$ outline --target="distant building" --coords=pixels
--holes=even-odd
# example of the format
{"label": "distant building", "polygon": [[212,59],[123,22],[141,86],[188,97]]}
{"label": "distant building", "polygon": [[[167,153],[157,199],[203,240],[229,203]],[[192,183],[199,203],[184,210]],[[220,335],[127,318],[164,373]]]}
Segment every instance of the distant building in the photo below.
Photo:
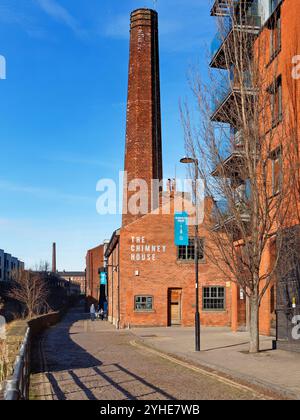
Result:
{"label": "distant building", "polygon": [[18,273],[24,270],[24,263],[17,258],[8,253],[7,253],[3,250],[0,249],[0,282],[6,282],[12,280],[14,273],[18,272]]}
{"label": "distant building", "polygon": [[4,281],[4,251],[2,250],[0,250],[0,282]]}
{"label": "distant building", "polygon": [[88,250],[86,257],[86,295],[89,299],[89,300],[94,302],[94,303],[106,300],[107,294],[107,284],[101,284],[101,271],[104,271],[105,266],[105,262],[104,255],[109,241],[104,241],[103,243],[96,247],[92,249]]}
{"label": "distant building", "polygon": [[100,289],[100,276],[99,272],[104,265],[104,245],[102,244],[92,249],[88,250],[86,257],[86,296],[91,300],[95,301],[99,301]]}
{"label": "distant building", "polygon": [[78,290],[78,285],[80,288],[80,292],[81,294],[85,294],[86,273],[83,271],[84,272],[78,271],[63,271],[61,272],[57,272],[57,275],[65,280],[69,282],[70,286],[71,289]]}

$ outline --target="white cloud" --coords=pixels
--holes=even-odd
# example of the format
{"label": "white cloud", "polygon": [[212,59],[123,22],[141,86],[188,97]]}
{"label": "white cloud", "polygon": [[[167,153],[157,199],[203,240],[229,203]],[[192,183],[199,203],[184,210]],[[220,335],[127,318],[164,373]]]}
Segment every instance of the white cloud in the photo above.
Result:
{"label": "white cloud", "polygon": [[44,188],[29,186],[21,185],[10,182],[4,180],[0,180],[0,190],[8,192],[32,195],[40,199],[71,201],[77,201],[86,202],[95,201],[92,197],[83,196],[79,195],[66,193],[53,189]]}
{"label": "white cloud", "polygon": [[79,22],[75,18],[67,9],[62,6],[55,0],[35,0],[36,2],[43,11],[55,20],[65,25],[71,29],[76,35],[82,36],[86,33],[80,28]]}

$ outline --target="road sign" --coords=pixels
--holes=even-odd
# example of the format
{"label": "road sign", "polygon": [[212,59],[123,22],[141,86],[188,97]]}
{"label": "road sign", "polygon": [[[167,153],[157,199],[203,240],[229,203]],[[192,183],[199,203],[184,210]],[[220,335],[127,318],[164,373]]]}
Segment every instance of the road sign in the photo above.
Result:
{"label": "road sign", "polygon": [[174,219],[175,239],[175,245],[178,246],[188,246],[189,242],[188,233],[188,215],[185,211],[181,213],[176,213]]}

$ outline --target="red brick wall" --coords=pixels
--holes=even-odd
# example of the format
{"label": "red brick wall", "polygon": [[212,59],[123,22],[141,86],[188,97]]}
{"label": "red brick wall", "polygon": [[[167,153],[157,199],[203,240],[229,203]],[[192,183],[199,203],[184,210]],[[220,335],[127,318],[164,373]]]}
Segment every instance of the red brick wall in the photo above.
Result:
{"label": "red brick wall", "polygon": [[86,258],[86,268],[87,290],[87,295],[91,301],[98,301],[99,295],[99,287],[100,281],[99,276],[98,269],[104,266],[104,247],[105,246],[101,245],[97,247],[88,251]]}
{"label": "red brick wall", "polygon": [[[195,300],[195,270],[193,262],[181,262],[177,260],[177,249],[174,244],[174,215],[148,215],[121,229],[120,237],[120,327],[135,326],[168,326],[168,289],[178,288],[182,289],[182,326],[190,326],[194,325]],[[200,297],[199,301],[201,310],[201,325],[220,326],[231,326],[231,288],[215,265],[214,266],[207,258],[204,263],[199,264]],[[216,311],[202,311],[202,286],[224,286],[226,293],[226,309],[220,312]],[[155,261],[131,261],[131,255],[132,237],[144,237],[147,244],[161,246],[161,253],[157,252]],[[112,274],[110,269],[109,282],[109,314],[111,318],[117,319],[117,273]],[[150,295],[154,297],[154,305],[153,312],[148,313],[144,312],[134,312],[134,299],[135,295]],[[209,240],[207,232],[201,225],[199,235]],[[116,250],[109,262],[111,266],[113,257],[116,265]],[[113,293],[115,297],[113,303],[110,299]],[[139,276],[135,275],[135,270],[139,270]],[[163,246],[165,246],[165,252],[163,252]]]}
{"label": "red brick wall", "polygon": [[[294,56],[299,55],[300,39],[299,21],[300,8],[300,4],[299,0],[285,0],[281,6],[281,49],[277,56],[270,63],[270,30],[266,26],[256,41],[256,48],[259,49],[263,44],[266,47],[264,53],[260,51],[263,75],[266,85],[270,85],[274,80],[275,76],[281,75],[282,79],[283,115],[284,115],[283,122],[278,125],[272,132],[274,147],[281,145],[283,148],[283,176],[290,176],[290,157],[286,157],[289,153],[284,151],[289,150],[288,142],[290,138],[299,138],[300,129],[299,110],[300,84],[298,80],[292,78],[292,60]],[[270,289],[268,289],[261,303],[260,312],[260,332],[269,336],[271,329],[271,324],[274,316],[271,312],[271,298]],[[297,204],[299,205],[299,195],[297,191],[295,195],[287,204],[289,211],[286,225],[293,225],[299,223]],[[270,251],[267,246],[262,259],[261,268],[261,276],[270,271],[273,264]],[[266,128],[264,125],[263,129],[265,132]],[[287,178],[287,183],[290,182]]]}
{"label": "red brick wall", "polygon": [[[160,100],[158,31],[157,13],[151,10],[141,9],[132,13],[131,20],[130,52],[128,94],[125,163],[125,169],[128,175],[128,182],[138,178],[146,181],[148,188],[148,207],[150,211],[151,201],[151,179],[162,179],[161,121]],[[124,194],[123,226],[132,222],[141,216],[127,213],[125,208],[134,192],[128,192],[128,200]],[[127,193],[127,184],[123,188]]]}
{"label": "red brick wall", "polygon": [[116,325],[118,324],[119,315],[119,274],[118,261],[119,245],[117,245],[109,259],[108,266],[108,293],[107,293],[109,313],[109,321]]}

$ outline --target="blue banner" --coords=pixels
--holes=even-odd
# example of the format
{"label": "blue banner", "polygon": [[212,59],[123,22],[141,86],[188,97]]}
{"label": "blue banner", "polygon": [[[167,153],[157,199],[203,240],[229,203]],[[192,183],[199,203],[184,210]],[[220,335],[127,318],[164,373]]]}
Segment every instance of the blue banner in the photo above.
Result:
{"label": "blue banner", "polygon": [[106,272],[101,272],[100,275],[100,284],[103,285],[107,285],[107,276]]}
{"label": "blue banner", "polygon": [[181,213],[176,213],[174,219],[175,239],[175,245],[178,246],[188,246],[189,242],[188,231],[188,215],[185,211]]}

